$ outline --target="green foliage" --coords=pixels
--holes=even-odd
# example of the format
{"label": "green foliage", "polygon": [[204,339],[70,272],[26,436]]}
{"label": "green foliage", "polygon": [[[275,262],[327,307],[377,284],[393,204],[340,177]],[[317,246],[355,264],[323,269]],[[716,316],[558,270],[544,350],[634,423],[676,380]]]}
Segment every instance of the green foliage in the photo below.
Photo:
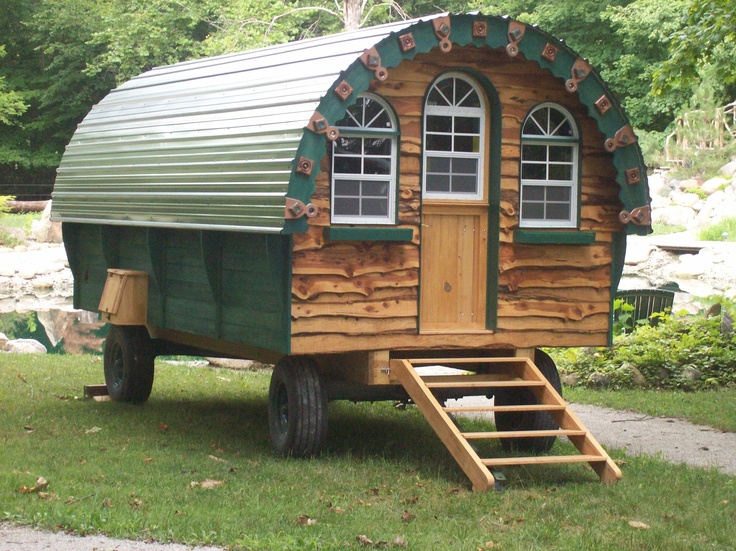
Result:
{"label": "green foliage", "polygon": [[[28,107],[23,101],[21,97],[17,92],[8,89],[6,82],[4,77],[0,76],[0,124],[8,125],[12,125],[15,121]],[[6,55],[5,47],[0,44],[0,60]]]}
{"label": "green foliage", "polygon": [[[736,385],[736,337],[733,332],[721,332],[721,316],[706,318],[700,316],[684,317],[662,316],[655,328],[645,324],[639,325],[636,330],[616,337],[612,349],[571,349],[556,356],[557,365],[562,373],[578,375],[583,386],[595,386],[590,376],[596,373],[604,375],[610,379],[612,389],[633,388],[632,372],[627,365],[635,367],[646,379],[648,388],[657,388],[691,390]],[[700,371],[700,376],[692,380],[694,370]]]}
{"label": "green foliage", "polygon": [[698,233],[698,237],[700,240],[711,241],[721,241],[736,242],[736,218],[732,217],[720,219],[717,223],[701,228]]}
{"label": "green foliage", "polygon": [[666,160],[664,153],[664,147],[667,135],[667,132],[649,131],[642,129],[636,129],[636,134],[638,138],[638,142],[642,152],[646,165],[650,168],[656,168],[664,165]]}
{"label": "green foliage", "polygon": [[699,86],[702,79],[707,77],[711,85],[715,85],[717,101],[724,104],[736,98],[736,74],[733,70],[733,64],[736,57],[736,21],[733,0],[692,0],[685,15],[683,28],[673,33],[670,39],[670,56],[653,76],[655,93],[663,93],[677,88],[694,90]]}

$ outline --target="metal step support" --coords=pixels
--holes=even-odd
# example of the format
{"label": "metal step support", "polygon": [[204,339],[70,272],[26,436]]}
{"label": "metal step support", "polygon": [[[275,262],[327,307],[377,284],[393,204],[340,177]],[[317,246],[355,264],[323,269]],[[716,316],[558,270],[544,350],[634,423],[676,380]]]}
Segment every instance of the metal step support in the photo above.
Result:
{"label": "metal step support", "polygon": [[[531,359],[523,357],[505,357],[501,358],[444,358],[394,359],[390,361],[390,378],[403,386],[448,450],[470,480],[475,491],[486,491],[494,487],[495,479],[489,468],[501,466],[587,462],[598,475],[602,483],[614,483],[622,477],[621,471],[543,375]],[[450,414],[488,412],[520,412],[524,411],[547,411],[559,426],[559,430],[529,431],[463,432],[453,421]],[[487,439],[546,437],[544,436],[566,436],[581,455],[539,455],[523,457],[481,458],[469,441]],[[480,406],[458,406],[444,407],[432,392],[444,389],[466,389],[470,390],[489,389],[489,394],[501,387],[527,387],[536,397],[539,404],[531,405]],[[490,374],[420,376],[414,366],[440,365],[462,369],[462,364],[487,364]]]}

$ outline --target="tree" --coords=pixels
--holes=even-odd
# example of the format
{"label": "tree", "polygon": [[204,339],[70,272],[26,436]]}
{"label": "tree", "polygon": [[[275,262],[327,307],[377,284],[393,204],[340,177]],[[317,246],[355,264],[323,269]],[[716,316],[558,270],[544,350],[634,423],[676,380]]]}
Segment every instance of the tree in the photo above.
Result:
{"label": "tree", "polygon": [[676,89],[687,89],[695,92],[701,84],[712,89],[716,96],[716,100],[725,103],[736,99],[736,73],[733,68],[736,57],[736,10],[733,0],[691,0],[689,8],[685,14],[683,27],[671,35],[670,50],[670,57],[662,63],[661,68],[654,74],[654,90],[657,95]]}
{"label": "tree", "polygon": [[[23,101],[18,93],[7,88],[4,77],[0,76],[0,124],[8,125],[12,125],[15,119],[25,111],[28,107]],[[6,55],[5,47],[0,44],[0,60]]]}

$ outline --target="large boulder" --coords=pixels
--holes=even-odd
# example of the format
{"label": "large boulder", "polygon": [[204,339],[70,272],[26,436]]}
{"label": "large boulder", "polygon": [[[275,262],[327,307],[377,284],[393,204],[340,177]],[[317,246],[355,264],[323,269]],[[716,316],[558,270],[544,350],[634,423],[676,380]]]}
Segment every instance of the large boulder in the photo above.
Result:
{"label": "large boulder", "polygon": [[731,181],[732,180],[720,177],[715,177],[706,181],[702,184],[700,189],[707,194],[711,195],[719,190],[724,188],[730,185]]}
{"label": "large boulder", "polygon": [[44,210],[41,219],[32,223],[32,234],[36,241],[40,243],[62,243],[62,237],[61,226],[60,222],[53,222],[51,219],[51,201],[49,201]]}
{"label": "large boulder", "polygon": [[33,339],[17,339],[8,341],[5,346],[4,351],[9,353],[24,354],[46,354],[47,350],[45,346],[39,342]]}
{"label": "large boulder", "polygon": [[727,177],[736,175],[736,160],[732,160],[720,168],[720,173]]}
{"label": "large boulder", "polygon": [[652,211],[652,222],[662,224],[673,226],[679,226],[686,227],[695,219],[696,213],[693,208],[679,205],[672,205]]}

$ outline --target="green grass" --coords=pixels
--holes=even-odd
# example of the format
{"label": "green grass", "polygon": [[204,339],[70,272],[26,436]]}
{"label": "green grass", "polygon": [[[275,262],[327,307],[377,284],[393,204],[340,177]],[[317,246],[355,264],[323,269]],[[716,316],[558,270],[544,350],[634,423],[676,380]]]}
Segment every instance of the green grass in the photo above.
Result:
{"label": "green grass", "polygon": [[24,244],[24,240],[17,234],[21,232],[27,236],[30,234],[32,222],[41,218],[41,213],[5,214],[0,211],[0,246],[13,247]]}
{"label": "green grass", "polygon": [[[401,411],[389,404],[331,403],[328,442],[324,455],[311,461],[276,458],[268,442],[266,403],[268,372],[237,372],[157,363],[157,380],[149,403],[139,407],[80,399],[83,385],[102,381],[101,358],[84,356],[25,356],[0,354],[0,519],[79,533],[103,533],[117,537],[227,546],[234,550],[359,549],[358,534],[389,545],[400,534],[412,550],[475,550],[491,548],[528,550],[731,549],[736,511],[736,479],[713,471],[674,466],[650,457],[627,457],[622,465],[624,479],[616,485],[601,485],[592,471],[580,464],[507,469],[508,487],[504,492],[473,493],[465,477],[413,406]],[[43,497],[20,491],[42,476],[50,483]],[[555,454],[573,453],[571,445],[557,443]],[[207,479],[223,483],[207,490],[200,485]],[[629,521],[645,523],[649,528],[633,528]],[[613,451],[613,458],[623,460],[622,452]]]}
{"label": "green grass", "polygon": [[698,233],[698,239],[710,241],[725,241],[732,242],[736,241],[736,218],[725,218],[714,224],[703,228]]}
{"label": "green grass", "polygon": [[681,418],[696,424],[707,425],[726,431],[736,432],[736,389],[729,388],[690,392],[650,390],[593,390],[580,387],[565,387],[564,391],[566,400],[574,402],[607,407],[615,409],[631,410],[655,416]]}

